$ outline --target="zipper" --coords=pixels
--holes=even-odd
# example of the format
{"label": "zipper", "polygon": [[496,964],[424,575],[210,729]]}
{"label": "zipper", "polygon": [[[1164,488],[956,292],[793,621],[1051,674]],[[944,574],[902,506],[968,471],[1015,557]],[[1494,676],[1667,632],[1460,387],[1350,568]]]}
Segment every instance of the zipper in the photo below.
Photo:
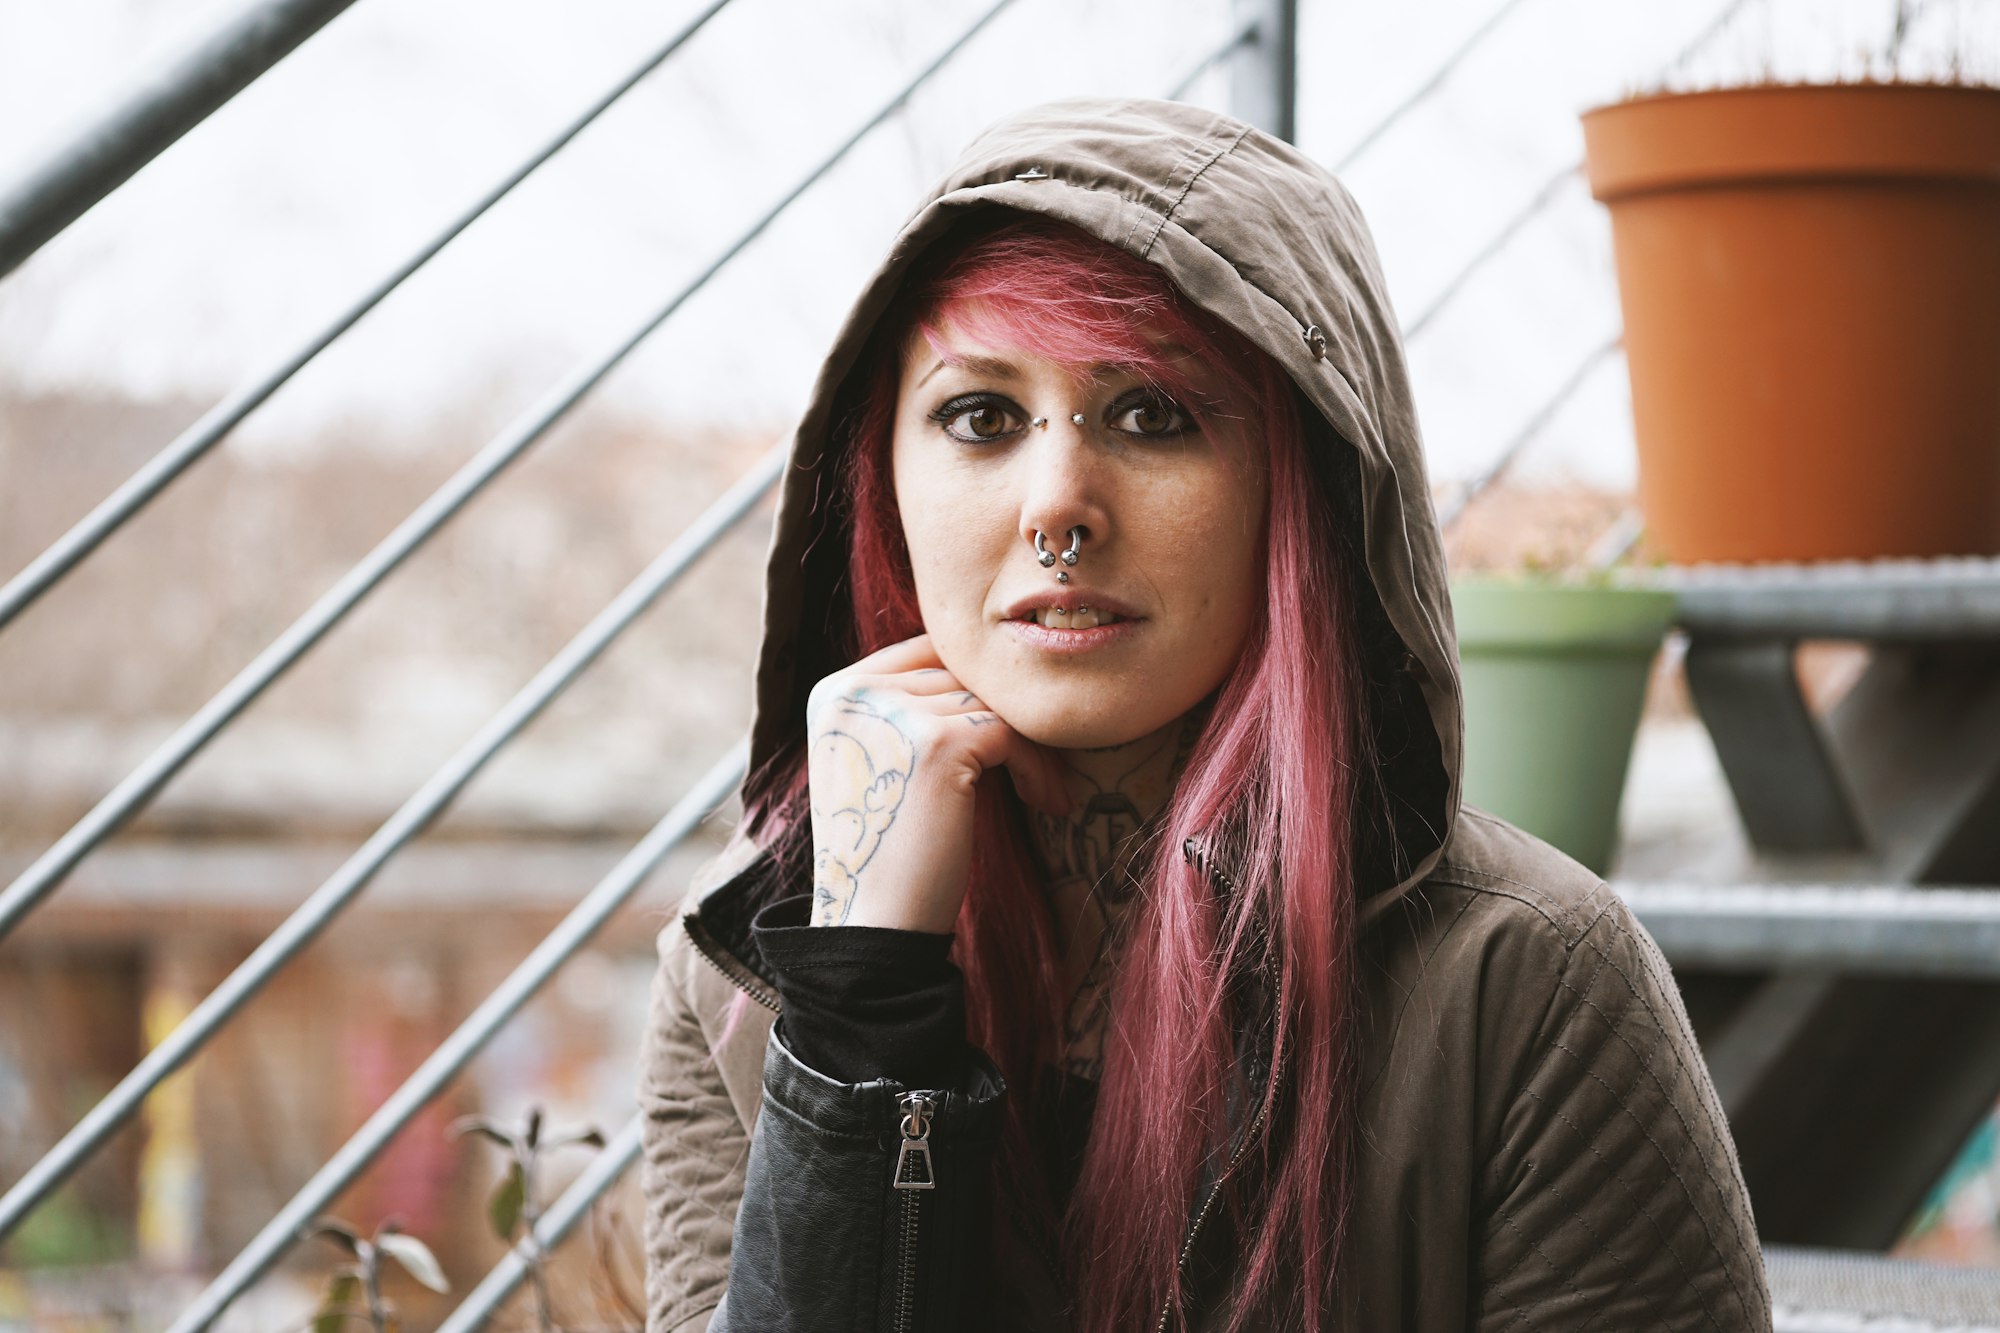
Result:
{"label": "zipper", "polygon": [[[916,1245],[921,1233],[921,1193],[935,1188],[928,1137],[936,1092],[907,1092],[899,1098],[899,1129],[902,1133],[893,1184],[903,1197],[902,1229],[903,1255],[895,1329],[907,1333],[914,1308]],[[771,1012],[780,1012],[780,1001],[757,981],[722,961],[694,914],[683,915],[683,926],[698,954],[735,986]],[[1195,1216],[1177,1261],[1176,1282],[1184,1279],[1187,1261],[1221,1189],[1263,1127],[1271,1104],[1268,1097]],[[1233,895],[1236,886],[1229,876],[1215,867],[1192,837],[1183,842],[1183,856]],[[1171,1293],[1156,1324],[1156,1333],[1164,1333],[1173,1306]],[[1281,1051],[1274,1076],[1273,1095],[1283,1076],[1284,1059]]]}
{"label": "zipper", "polygon": [[735,986],[746,993],[755,1001],[774,1013],[780,1012],[780,999],[768,991],[756,979],[741,974],[741,964],[733,969],[717,956],[712,943],[694,915],[688,914],[681,917],[684,929],[699,955]]}
{"label": "zipper", "polygon": [[[1283,1076],[1285,1052],[1280,1051],[1274,1076],[1272,1096],[1265,1100],[1249,1129],[1214,1184],[1192,1224],[1177,1261],[1176,1285],[1185,1277],[1185,1268],[1199,1234],[1224,1185],[1262,1128]],[[1172,1292],[1161,1309],[1154,1333],[1164,1333],[1172,1309]]]}
{"label": "zipper", "polygon": [[902,1243],[894,1330],[904,1333],[911,1329],[916,1299],[917,1249],[921,1236],[922,1200],[925,1192],[936,1188],[929,1142],[932,1115],[941,1093],[930,1091],[907,1091],[898,1097],[900,1143],[891,1185],[902,1195]]}
{"label": "zipper", "polygon": [[[1177,1260],[1176,1289],[1185,1277],[1187,1264],[1199,1235],[1225,1184],[1263,1127],[1283,1076],[1285,1051],[1279,1051],[1273,1076],[1271,1095],[1264,1100],[1250,1126],[1215,1182],[1193,1220]],[[1237,886],[1230,877],[1216,867],[1193,837],[1184,840],[1182,851],[1187,861],[1219,883],[1226,892],[1233,895]],[[1171,1291],[1162,1307],[1154,1333],[1165,1333],[1172,1309],[1173,1295]]]}
{"label": "zipper", "polygon": [[[931,1120],[942,1091],[914,1090],[898,1096],[899,1148],[891,1184],[902,1198],[901,1232],[902,1244],[895,1323],[896,1333],[907,1333],[911,1329],[916,1297],[917,1249],[922,1233],[922,1201],[925,1193],[936,1188],[929,1139]],[[698,954],[729,981],[772,1012],[780,1012],[780,1001],[756,980],[744,975],[740,964],[733,967],[724,962],[694,915],[683,915],[683,926]]]}

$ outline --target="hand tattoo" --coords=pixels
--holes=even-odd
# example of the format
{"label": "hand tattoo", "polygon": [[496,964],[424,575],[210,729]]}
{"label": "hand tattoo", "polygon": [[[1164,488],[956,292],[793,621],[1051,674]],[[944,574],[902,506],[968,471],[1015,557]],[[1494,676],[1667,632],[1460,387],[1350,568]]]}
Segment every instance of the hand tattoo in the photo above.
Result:
{"label": "hand tattoo", "polygon": [[834,704],[833,724],[814,739],[810,762],[815,855],[813,924],[843,924],[851,914],[861,875],[896,817],[913,771],[916,755],[914,743],[893,718],[863,697],[844,697]]}

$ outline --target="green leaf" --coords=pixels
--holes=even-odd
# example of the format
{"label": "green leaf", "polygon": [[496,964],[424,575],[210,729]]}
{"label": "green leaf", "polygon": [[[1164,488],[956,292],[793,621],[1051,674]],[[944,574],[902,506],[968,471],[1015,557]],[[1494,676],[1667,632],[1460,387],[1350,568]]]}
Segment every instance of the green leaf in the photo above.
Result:
{"label": "green leaf", "polygon": [[350,1271],[334,1274],[329,1284],[321,1309],[314,1317],[311,1324],[311,1333],[339,1333],[344,1323],[356,1314],[351,1307],[361,1300],[362,1285],[358,1276]]}
{"label": "green leaf", "polygon": [[375,1243],[416,1280],[429,1289],[440,1294],[449,1293],[450,1286],[438,1262],[427,1246],[415,1237],[400,1233],[378,1234]]}
{"label": "green leaf", "polygon": [[510,1165],[508,1172],[489,1200],[487,1211],[489,1220],[496,1235],[503,1240],[511,1241],[520,1222],[525,1202],[525,1180],[521,1165],[518,1160]]}

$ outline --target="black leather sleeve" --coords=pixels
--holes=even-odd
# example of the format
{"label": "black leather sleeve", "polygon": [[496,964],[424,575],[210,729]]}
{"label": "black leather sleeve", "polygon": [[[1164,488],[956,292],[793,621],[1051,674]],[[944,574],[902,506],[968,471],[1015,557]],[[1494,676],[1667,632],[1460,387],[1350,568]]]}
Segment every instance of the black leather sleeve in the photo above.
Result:
{"label": "black leather sleeve", "polygon": [[[961,1087],[911,1090],[887,1078],[849,1084],[824,1077],[797,1060],[776,1028],[766,1046],[763,1103],[752,1137],[743,1196],[734,1228],[728,1289],[709,1326],[709,1333],[946,1333],[982,1325],[968,1300],[986,1285],[985,1265],[991,1250],[992,1167],[1005,1083],[987,1058],[975,1049]],[[931,1108],[928,1118],[905,1113],[905,1094],[920,1092]],[[930,1189],[898,1188],[899,1161],[906,1184],[930,1181]]]}

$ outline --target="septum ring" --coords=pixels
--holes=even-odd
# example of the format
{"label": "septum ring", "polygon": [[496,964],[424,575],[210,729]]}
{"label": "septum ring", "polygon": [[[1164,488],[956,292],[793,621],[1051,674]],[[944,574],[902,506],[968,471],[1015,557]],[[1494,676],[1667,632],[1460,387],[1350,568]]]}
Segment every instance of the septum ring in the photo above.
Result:
{"label": "septum ring", "polygon": [[[1080,557],[1080,546],[1084,529],[1080,524],[1069,529],[1070,546],[1059,556],[1065,566],[1074,566]],[[1054,566],[1058,558],[1057,554],[1047,549],[1045,543],[1045,534],[1037,528],[1034,543],[1039,561],[1044,567]],[[1059,571],[1057,577],[1060,582],[1069,582],[1068,572]]]}

